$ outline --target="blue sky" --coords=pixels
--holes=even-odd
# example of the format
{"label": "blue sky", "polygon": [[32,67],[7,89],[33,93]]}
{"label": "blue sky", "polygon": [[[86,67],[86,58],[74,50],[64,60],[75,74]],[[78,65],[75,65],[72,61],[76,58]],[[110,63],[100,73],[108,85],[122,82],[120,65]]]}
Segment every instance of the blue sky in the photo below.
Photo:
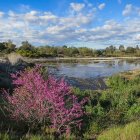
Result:
{"label": "blue sky", "polygon": [[140,44],[140,0],[38,0],[0,0],[0,41],[5,41],[9,39],[14,40],[12,41],[18,45],[23,41],[26,40],[35,45],[47,45],[45,44],[54,45],[58,45],[81,46],[85,46],[93,48],[103,48],[109,45],[114,45],[118,46],[121,44],[128,46]]}

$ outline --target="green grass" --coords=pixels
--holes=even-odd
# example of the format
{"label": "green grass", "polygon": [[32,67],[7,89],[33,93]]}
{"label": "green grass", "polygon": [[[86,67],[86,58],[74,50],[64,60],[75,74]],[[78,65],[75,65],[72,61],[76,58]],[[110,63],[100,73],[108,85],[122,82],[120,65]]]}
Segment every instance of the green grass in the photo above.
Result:
{"label": "green grass", "polygon": [[54,138],[50,136],[51,137],[46,137],[42,135],[26,135],[22,137],[16,136],[15,134],[1,133],[0,134],[0,140],[54,140]]}
{"label": "green grass", "polygon": [[97,139],[98,140],[140,140],[140,121],[135,121],[137,122],[133,122],[128,124],[123,127],[115,127],[103,132],[102,135],[101,133]]}

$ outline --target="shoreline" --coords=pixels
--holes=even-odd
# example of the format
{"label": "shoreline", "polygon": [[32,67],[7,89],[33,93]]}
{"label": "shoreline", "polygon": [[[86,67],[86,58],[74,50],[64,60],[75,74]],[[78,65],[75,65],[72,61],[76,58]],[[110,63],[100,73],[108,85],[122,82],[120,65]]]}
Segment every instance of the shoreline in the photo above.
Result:
{"label": "shoreline", "polygon": [[[107,89],[107,86],[105,82],[105,79],[110,77],[111,76],[101,77],[89,78],[83,79],[85,78],[81,78],[67,77],[66,75],[65,79],[68,83],[74,87],[77,87],[84,90],[86,89],[95,90],[102,90]],[[129,78],[131,79],[133,77],[138,75],[139,73],[140,75],[140,69],[136,68],[136,69],[124,71],[125,72],[121,72],[111,75],[112,76],[117,74],[118,75],[122,75],[129,79]],[[88,60],[92,59],[90,60],[101,61],[112,61],[117,59],[115,58],[111,57],[113,58],[107,58],[104,60],[99,59],[95,58],[89,58],[88,59]],[[40,63],[42,62],[42,64],[49,61],[46,61],[46,58],[45,61],[39,61],[41,60],[39,59],[29,59],[27,60],[26,61],[26,62],[29,61],[27,62],[31,61],[32,63],[36,63],[36,62]],[[7,84],[8,79],[8,76],[3,79],[2,79],[1,75],[0,77],[0,81],[3,80],[4,80],[4,81],[1,83],[7,82],[4,84],[6,85],[9,85],[9,83]],[[54,63],[55,62],[56,62],[62,59],[58,58],[57,58],[58,60],[55,59]],[[78,58],[82,60],[83,60],[87,59],[87,58],[82,58],[84,59]],[[129,58],[127,57],[127,59],[133,59],[129,57]],[[2,61],[4,62],[0,62],[4,64],[6,62]],[[67,60],[70,60],[70,58],[65,59]],[[7,79],[7,81],[5,81],[4,79]],[[135,59],[137,58],[132,58]],[[62,58],[64,59],[66,58]],[[75,59],[74,57],[73,59]],[[121,58],[122,60],[122,57]],[[2,73],[1,74],[2,76]]]}
{"label": "shoreline", "polygon": [[56,57],[54,58],[25,58],[23,59],[27,62],[34,62],[32,63],[37,62],[49,62],[54,61],[52,62],[63,61],[78,60],[78,61],[82,60],[86,60],[85,61],[87,60],[100,61],[112,61],[118,59],[129,59],[129,60],[133,59],[131,60],[140,59],[140,57],[78,57],[80,58],[74,57],[63,57],[65,58],[60,57]]}
{"label": "shoreline", "polygon": [[[85,60],[101,61],[104,61],[102,62],[107,61],[112,61],[118,59],[127,59],[131,60],[130,59],[134,60],[136,59],[140,59],[140,57],[57,57],[43,58],[35,58],[21,57],[24,59],[22,60],[30,63],[40,62],[44,63],[42,62],[52,62],[50,61],[54,62],[61,61],[66,61],[76,60],[78,61],[83,60],[87,61]],[[6,58],[7,57],[0,57],[0,62],[6,63],[5,62],[7,61]]]}

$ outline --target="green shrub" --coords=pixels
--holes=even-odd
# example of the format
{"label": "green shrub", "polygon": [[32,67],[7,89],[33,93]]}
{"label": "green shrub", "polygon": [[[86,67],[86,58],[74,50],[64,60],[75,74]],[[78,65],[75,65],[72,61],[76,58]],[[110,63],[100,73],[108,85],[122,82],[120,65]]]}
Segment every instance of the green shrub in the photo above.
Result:
{"label": "green shrub", "polygon": [[130,121],[133,120],[139,119],[140,117],[140,104],[134,104],[133,106],[129,108],[125,115],[126,119]]}
{"label": "green shrub", "polygon": [[114,89],[120,89],[121,88],[122,89],[128,82],[128,80],[123,77],[122,77],[118,75],[114,75],[116,76],[112,76],[106,80],[108,81],[107,82],[108,86]]}
{"label": "green shrub", "polygon": [[87,140],[95,138],[97,134],[101,131],[101,128],[98,123],[94,122],[91,122],[87,131],[83,134],[84,140]]}

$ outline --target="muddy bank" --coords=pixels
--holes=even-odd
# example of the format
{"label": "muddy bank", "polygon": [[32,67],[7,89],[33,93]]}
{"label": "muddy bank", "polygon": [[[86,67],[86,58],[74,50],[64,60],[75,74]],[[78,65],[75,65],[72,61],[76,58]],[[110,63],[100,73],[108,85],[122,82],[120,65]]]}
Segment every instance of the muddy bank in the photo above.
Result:
{"label": "muddy bank", "polygon": [[[76,62],[91,61],[96,61],[94,62],[99,61],[105,62],[108,61],[112,61],[117,59],[128,60],[136,60],[136,59],[140,60],[140,57],[56,57],[40,58],[34,58],[22,57],[23,60],[28,63],[39,63],[54,62]],[[0,57],[0,62],[5,62],[7,61],[6,57]]]}
{"label": "muddy bank", "polygon": [[75,78],[69,77],[65,77],[65,79],[67,82],[69,84],[74,87],[80,88],[82,90],[104,90],[108,88],[105,82],[105,78],[99,78],[89,79]]}
{"label": "muddy bank", "polygon": [[134,70],[130,70],[125,72],[119,73],[120,76],[125,78],[129,80],[133,79],[139,76],[140,76],[140,69],[136,69]]}
{"label": "muddy bank", "polygon": [[55,77],[58,79],[64,78],[67,83],[71,86],[78,88],[80,88],[82,90],[104,90],[108,88],[105,81],[106,81],[106,78],[104,77],[88,78],[83,78],[71,77],[61,74],[63,75],[58,75],[58,71],[57,71],[56,67],[48,66],[47,68],[46,66],[43,68],[46,68],[46,73]]}
{"label": "muddy bank", "polygon": [[117,59],[130,59],[134,60],[136,59],[140,59],[140,57],[82,57],[78,58],[74,57],[63,57],[65,58],[57,57],[54,57],[50,58],[36,58],[38,59],[34,58],[24,58],[24,61],[31,63],[38,63],[53,62],[74,62],[72,61],[76,62],[89,61],[91,60],[96,62],[97,61],[103,61],[101,62],[107,61],[111,61]]}

